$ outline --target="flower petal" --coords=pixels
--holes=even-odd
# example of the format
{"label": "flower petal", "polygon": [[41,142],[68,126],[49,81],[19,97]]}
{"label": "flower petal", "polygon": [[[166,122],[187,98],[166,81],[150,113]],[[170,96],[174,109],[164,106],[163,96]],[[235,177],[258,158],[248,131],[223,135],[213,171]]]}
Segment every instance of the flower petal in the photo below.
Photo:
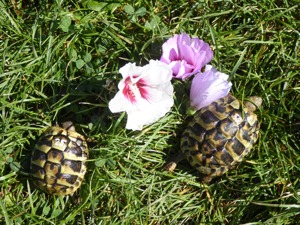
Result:
{"label": "flower petal", "polygon": [[126,111],[128,115],[126,129],[141,130],[143,126],[154,122],[166,114],[170,109],[174,103],[173,100],[173,87],[170,81],[172,77],[172,71],[165,63],[158,61],[150,60],[149,64],[142,67],[135,66],[135,64],[130,63],[121,68],[120,71],[123,77],[118,86],[119,90],[115,97],[109,102],[109,107],[112,112],[117,112]]}
{"label": "flower petal", "polygon": [[177,60],[178,58],[178,52],[177,43],[178,35],[176,35],[170,38],[162,45],[163,53],[160,60],[161,61],[168,64],[172,61]]}
{"label": "flower petal", "polygon": [[185,79],[198,72],[200,72],[201,68],[211,61],[213,56],[213,52],[207,43],[197,38],[192,38],[187,34],[184,33],[179,35],[175,35],[167,40],[162,47],[162,55],[160,61],[168,64],[171,69],[173,73],[173,77],[183,79]]}
{"label": "flower petal", "polygon": [[207,65],[205,71],[205,72],[197,74],[192,81],[190,93],[190,106],[198,110],[203,107],[208,105],[214,101],[226,96],[229,92],[233,83],[227,81],[228,77],[226,74],[219,72],[213,67],[211,65]]}
{"label": "flower petal", "polygon": [[155,122],[162,117],[169,111],[173,104],[174,104],[173,99],[169,98],[166,96],[162,96],[161,97],[167,99],[163,101],[162,101],[158,104],[156,104],[151,107],[147,107],[142,110],[139,110],[127,112],[128,116],[126,127],[126,129],[139,130],[141,130],[144,125],[148,125],[153,123]]}
{"label": "flower petal", "polygon": [[153,86],[159,86],[164,83],[169,83],[172,78],[172,71],[163,63],[157,60],[150,60],[149,64],[145,66],[144,65],[144,70],[142,76],[146,81],[148,85]]}
{"label": "flower petal", "polygon": [[143,67],[138,66],[137,67],[135,63],[127,63],[127,64],[120,68],[119,71],[122,75],[123,79],[127,78],[128,76],[133,77],[131,76],[137,75],[142,73],[144,69]]}

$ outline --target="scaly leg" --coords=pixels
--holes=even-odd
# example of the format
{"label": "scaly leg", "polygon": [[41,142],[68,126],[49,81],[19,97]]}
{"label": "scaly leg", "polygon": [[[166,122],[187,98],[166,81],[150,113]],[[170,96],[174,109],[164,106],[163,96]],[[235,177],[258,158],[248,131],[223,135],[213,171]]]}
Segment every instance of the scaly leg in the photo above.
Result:
{"label": "scaly leg", "polygon": [[164,170],[170,171],[170,172],[174,171],[176,167],[179,162],[185,159],[185,156],[184,155],[180,150],[176,155],[172,157],[170,161],[164,166]]}

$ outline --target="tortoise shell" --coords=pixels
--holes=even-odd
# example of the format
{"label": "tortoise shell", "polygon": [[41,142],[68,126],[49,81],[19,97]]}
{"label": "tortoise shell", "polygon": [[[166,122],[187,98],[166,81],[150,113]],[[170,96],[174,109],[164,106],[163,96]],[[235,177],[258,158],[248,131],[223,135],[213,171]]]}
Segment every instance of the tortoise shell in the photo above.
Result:
{"label": "tortoise shell", "polygon": [[[242,161],[244,157],[248,154],[258,138],[259,126],[257,115],[253,112],[256,108],[252,103],[248,102],[244,105],[230,94],[213,102],[197,111],[193,118],[188,124],[182,135],[180,146],[181,151],[175,160],[166,166],[167,170],[174,170],[177,162],[181,161],[184,158],[203,175],[202,181],[209,182],[214,177],[222,175],[238,163]],[[261,98],[253,96],[252,100],[259,106],[261,103]]]}
{"label": "tortoise shell", "polygon": [[64,122],[63,127],[55,126],[49,127],[43,134],[36,144],[31,157],[31,173],[34,179],[35,184],[42,190],[50,194],[63,195],[73,194],[80,186],[84,178],[87,169],[86,166],[86,161],[88,157],[88,147],[84,137],[75,131],[74,125],[70,122]]}

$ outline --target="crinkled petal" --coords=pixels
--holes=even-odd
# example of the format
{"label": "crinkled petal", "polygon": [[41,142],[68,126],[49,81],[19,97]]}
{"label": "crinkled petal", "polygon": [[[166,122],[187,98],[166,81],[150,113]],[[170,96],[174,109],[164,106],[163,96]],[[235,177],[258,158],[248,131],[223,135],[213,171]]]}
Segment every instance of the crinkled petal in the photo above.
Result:
{"label": "crinkled petal", "polygon": [[160,61],[164,62],[168,64],[172,61],[177,59],[178,57],[178,52],[177,43],[178,35],[174,35],[174,36],[168,39],[162,46],[162,55]]}
{"label": "crinkled petal", "polygon": [[196,52],[195,54],[202,55],[203,55],[203,59],[199,62],[202,62],[203,64],[203,66],[210,62],[212,60],[213,56],[213,52],[208,44],[202,40],[199,40],[198,38],[194,38],[192,39],[192,43],[191,45]]}
{"label": "crinkled petal", "polygon": [[176,74],[175,78],[185,79],[186,78],[194,71],[194,66],[186,63],[185,61],[174,61],[169,64],[172,69],[173,74]]}
{"label": "crinkled petal", "polygon": [[143,110],[139,110],[127,112],[128,116],[127,120],[126,129],[138,130],[142,130],[143,126],[151,124],[155,122],[166,114],[174,104],[173,99],[174,98],[169,98],[167,97],[159,103],[154,105],[148,105],[148,107],[144,107]]}
{"label": "crinkled petal", "polygon": [[193,65],[194,61],[195,59],[196,61],[195,55],[195,51],[190,45],[190,38],[185,37],[184,39],[178,38],[178,42],[177,44],[178,46],[179,56],[181,60],[186,61],[187,64],[189,64]]}
{"label": "crinkled petal", "polygon": [[157,60],[150,60],[149,64],[145,66],[144,65],[144,70],[142,75],[141,76],[147,83],[148,86],[159,86],[167,82],[168,84],[172,78],[172,71],[163,63]]}
{"label": "crinkled petal", "polygon": [[111,112],[116,113],[124,111],[129,108],[134,108],[130,102],[126,99],[122,93],[119,90],[113,99],[111,99],[108,105],[109,108]]}
{"label": "crinkled petal", "polygon": [[135,63],[127,63],[127,64],[120,68],[119,71],[122,75],[123,79],[127,78],[129,76],[138,75],[143,73],[144,69],[143,67],[138,66],[137,67]]}
{"label": "crinkled petal", "polygon": [[197,38],[192,38],[187,34],[184,33],[179,35],[175,35],[167,40],[162,47],[162,55],[160,61],[165,63],[169,65],[172,70],[174,78],[186,79],[192,75],[197,73],[201,71],[202,67],[203,67],[212,60],[213,52],[207,43]]}
{"label": "crinkled petal", "polygon": [[170,80],[172,79],[172,71],[165,63],[158,61],[151,60],[145,67],[138,67],[133,64],[126,65],[120,69],[123,77],[118,86],[120,89],[113,99],[109,102],[109,109],[113,112],[117,112],[126,111],[128,115],[126,129],[141,130],[143,126],[154,122],[166,114],[170,109],[174,103],[173,100],[173,87]]}
{"label": "crinkled petal", "polygon": [[203,107],[208,105],[214,101],[226,96],[229,92],[233,83],[227,81],[228,77],[226,74],[219,72],[213,67],[207,64],[205,72],[197,74],[194,78],[191,85],[190,94],[190,106],[198,110]]}

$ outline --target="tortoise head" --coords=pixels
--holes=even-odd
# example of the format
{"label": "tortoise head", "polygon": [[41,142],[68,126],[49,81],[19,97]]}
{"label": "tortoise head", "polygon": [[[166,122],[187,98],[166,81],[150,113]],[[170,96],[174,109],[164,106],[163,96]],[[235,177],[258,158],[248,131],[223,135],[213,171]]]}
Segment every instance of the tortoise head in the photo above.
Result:
{"label": "tortoise head", "polygon": [[256,109],[261,107],[262,103],[262,98],[257,96],[250,96],[248,99],[250,100],[245,101],[244,105],[249,109],[247,110],[254,112]]}
{"label": "tortoise head", "polygon": [[64,122],[60,125],[62,125],[62,129],[63,128],[70,131],[75,131],[75,129],[74,125],[71,121],[67,121],[65,122]]}

